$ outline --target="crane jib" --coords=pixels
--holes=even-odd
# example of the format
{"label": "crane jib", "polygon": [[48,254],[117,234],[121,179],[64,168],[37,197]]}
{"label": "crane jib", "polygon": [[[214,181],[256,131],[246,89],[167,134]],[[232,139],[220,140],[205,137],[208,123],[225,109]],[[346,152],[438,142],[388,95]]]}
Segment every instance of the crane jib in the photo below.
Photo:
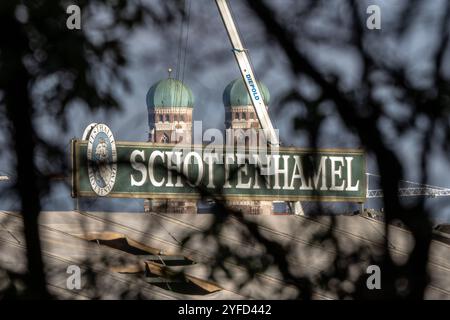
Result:
{"label": "crane jib", "polygon": [[241,39],[228,4],[226,0],[215,0],[220,14],[226,30],[239,68],[247,89],[262,129],[264,129],[268,140],[272,146],[279,146],[279,139],[277,133],[276,133],[271,121],[263,99],[262,98],[261,91],[256,81],[249,57],[246,52],[247,50],[243,47]]}

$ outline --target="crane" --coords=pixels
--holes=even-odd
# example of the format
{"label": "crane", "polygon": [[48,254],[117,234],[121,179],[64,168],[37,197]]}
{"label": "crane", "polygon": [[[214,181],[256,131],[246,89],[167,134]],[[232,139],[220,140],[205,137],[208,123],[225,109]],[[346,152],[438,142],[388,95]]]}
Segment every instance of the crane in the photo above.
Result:
{"label": "crane", "polygon": [[232,51],[235,57],[241,74],[247,89],[260,124],[266,136],[266,140],[274,147],[279,146],[279,140],[271,121],[262,95],[254,74],[247,51],[243,46],[240,36],[229,7],[227,0],[215,0],[230,41],[232,46]]}
{"label": "crane", "polygon": [[[267,140],[271,145],[276,147],[280,145],[280,142],[274,128],[266,108],[260,89],[257,84],[254,73],[247,50],[243,45],[229,6],[227,0],[215,0],[217,6],[229,38],[236,61],[250,97],[259,121]],[[407,181],[400,181],[410,185],[403,188],[399,188],[398,193],[399,197],[424,196],[439,197],[446,196],[450,196],[450,189],[435,186],[423,185],[418,183]],[[383,197],[383,191],[380,189],[371,190],[367,189],[367,198],[378,198]],[[292,203],[295,214],[302,214],[303,210],[300,201]],[[377,176],[369,173],[366,176]]]}
{"label": "crane", "polygon": [[[408,197],[423,196],[435,198],[436,197],[445,197],[450,196],[450,189],[442,187],[429,185],[405,180],[400,180],[399,183],[403,184],[403,187],[398,188],[398,197]],[[366,198],[382,198],[384,195],[383,190],[379,189],[367,189],[366,194]],[[366,173],[367,177],[367,186],[369,186],[369,178],[371,177],[380,178],[380,176],[375,174],[370,173]]]}
{"label": "crane", "polygon": [[[260,89],[257,83],[247,50],[243,45],[237,28],[229,6],[227,0],[215,0],[217,6],[229,38],[236,61],[250,97],[253,106],[266,139],[272,147],[278,147],[280,142],[272,123],[269,115]],[[289,203],[289,205],[295,214],[303,214],[303,210],[300,202],[298,201],[293,203]]]}

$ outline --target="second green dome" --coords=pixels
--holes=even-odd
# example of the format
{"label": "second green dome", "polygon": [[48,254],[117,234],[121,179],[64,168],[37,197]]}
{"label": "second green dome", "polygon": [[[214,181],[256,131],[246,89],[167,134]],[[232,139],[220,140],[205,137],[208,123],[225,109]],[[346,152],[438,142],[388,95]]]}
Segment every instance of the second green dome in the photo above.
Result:
{"label": "second green dome", "polygon": [[[223,100],[224,106],[228,107],[243,106],[251,105],[252,103],[246,87],[242,78],[238,78],[230,82],[225,89],[223,95]],[[265,105],[268,106],[270,102],[270,94],[268,88],[261,82],[257,80],[258,87],[262,93]]]}

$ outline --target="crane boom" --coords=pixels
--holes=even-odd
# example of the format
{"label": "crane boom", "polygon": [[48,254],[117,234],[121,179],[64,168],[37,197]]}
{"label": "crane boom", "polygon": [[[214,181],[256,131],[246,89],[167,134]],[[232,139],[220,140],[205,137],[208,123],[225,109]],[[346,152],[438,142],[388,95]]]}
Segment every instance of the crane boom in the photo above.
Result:
{"label": "crane boom", "polygon": [[279,140],[271,121],[259,87],[255,78],[254,74],[247,51],[243,46],[236,26],[228,4],[226,0],[215,0],[230,41],[232,46],[232,50],[236,59],[239,68],[253,105],[260,124],[265,133],[267,141],[273,146],[279,146]]}
{"label": "crane boom", "polygon": [[[278,135],[277,135],[270,118],[262,95],[255,78],[254,73],[247,51],[243,46],[240,36],[229,7],[227,0],[215,0],[217,6],[232,46],[232,50],[236,59],[241,74],[254,108],[260,124],[264,132],[266,138],[272,147],[278,147],[280,143]],[[295,214],[303,214],[302,204],[298,201],[290,204]]]}

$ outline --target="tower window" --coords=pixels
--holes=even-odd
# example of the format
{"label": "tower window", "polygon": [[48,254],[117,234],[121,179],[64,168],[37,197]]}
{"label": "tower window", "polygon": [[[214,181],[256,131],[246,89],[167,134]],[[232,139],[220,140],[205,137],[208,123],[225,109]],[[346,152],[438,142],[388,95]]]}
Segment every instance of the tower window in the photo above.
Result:
{"label": "tower window", "polygon": [[163,116],[161,113],[158,117],[158,121],[161,122],[163,122]]}
{"label": "tower window", "polygon": [[178,121],[178,115],[176,114],[173,116],[174,120],[174,121]]}
{"label": "tower window", "polygon": [[180,121],[183,121],[184,123],[185,119],[184,115],[180,115]]}
{"label": "tower window", "polygon": [[242,119],[245,120],[247,119],[247,115],[246,112],[243,112],[242,115]]}
{"label": "tower window", "polygon": [[166,114],[164,116],[164,122],[169,122],[169,116],[170,115]]}

